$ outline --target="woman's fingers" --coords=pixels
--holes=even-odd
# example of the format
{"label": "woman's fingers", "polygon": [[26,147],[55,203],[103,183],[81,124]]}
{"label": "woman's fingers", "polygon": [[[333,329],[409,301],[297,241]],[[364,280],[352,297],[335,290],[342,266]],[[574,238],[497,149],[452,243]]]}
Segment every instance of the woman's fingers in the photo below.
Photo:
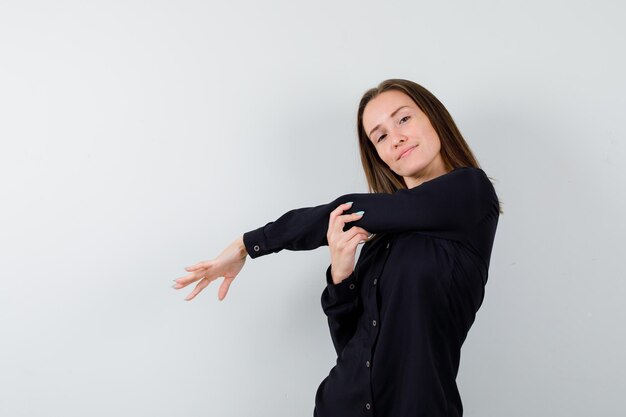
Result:
{"label": "woman's fingers", "polygon": [[371,234],[366,230],[358,226],[353,226],[350,230],[350,231],[354,230],[364,234],[368,236]]}
{"label": "woman's fingers", "polygon": [[329,219],[329,223],[327,235],[328,240],[331,240],[333,235],[341,236],[342,233],[344,233],[343,229],[346,223],[354,221],[361,219],[364,213],[362,212],[341,215],[345,210],[349,209],[352,205],[352,203],[344,203],[333,210],[330,214]]}
{"label": "woman's fingers", "polygon": [[340,205],[331,212],[329,218],[329,230],[334,230],[335,228],[335,219],[342,213],[346,210],[348,210],[352,205],[351,201],[350,203],[345,203]]}
{"label": "woman's fingers", "polygon": [[198,270],[191,274],[175,279],[175,283],[173,287],[177,289],[183,288],[190,284],[199,280],[205,277],[206,273],[202,270]]}
{"label": "woman's fingers", "polygon": [[[364,230],[359,228],[354,227],[349,230],[345,232],[341,232],[341,233],[338,237],[335,242],[335,246],[339,249],[343,251],[350,252],[354,250],[353,246],[351,242],[355,236],[367,236],[367,234]],[[363,240],[360,237],[359,240]]]}
{"label": "woman's fingers", "polygon": [[[176,279],[173,288],[177,289],[181,289],[194,282],[200,280],[196,285],[194,289],[184,300],[188,301],[192,300],[214,280],[220,276],[210,276],[209,273],[210,267],[205,266],[204,269],[198,269],[192,274]],[[225,297],[231,284],[235,277],[231,277],[229,278],[225,278],[220,286],[218,296],[219,300],[222,301]]]}
{"label": "woman's fingers", "polygon": [[218,293],[218,298],[221,302],[225,298],[229,289],[230,285],[233,281],[235,277],[231,277],[229,278],[225,277],[222,283],[219,288]]}
{"label": "woman's fingers", "polygon": [[334,228],[335,232],[343,232],[343,229],[346,223],[355,221],[360,220],[363,216],[363,214],[359,214],[362,212],[357,212],[359,213],[354,213],[342,215],[337,216],[337,217],[334,222]]}
{"label": "woman's fingers", "polygon": [[186,267],[185,266],[185,270],[190,271],[194,271],[200,268],[206,267],[209,263],[210,265],[210,261],[200,261],[194,265]]}
{"label": "woman's fingers", "polygon": [[209,278],[211,280],[216,278],[216,266],[214,261],[203,261],[191,267],[184,268],[192,273],[174,280],[176,283],[174,287],[178,289],[184,287],[205,277]]}
{"label": "woman's fingers", "polygon": [[347,244],[350,249],[355,251],[357,246],[362,243],[365,243],[367,239],[367,234],[362,233],[358,233],[349,240],[348,240]]}
{"label": "woman's fingers", "polygon": [[207,287],[210,282],[210,280],[206,278],[200,280],[192,292],[186,297],[185,298],[186,301],[189,301],[193,299],[199,293],[205,288]]}
{"label": "woman's fingers", "polygon": [[327,237],[333,242],[341,243],[346,241],[350,239],[357,233],[361,233],[367,236],[371,235],[368,231],[358,226],[354,226],[345,232],[342,230],[342,226],[338,225],[337,230],[333,230],[332,232],[329,232]]}
{"label": "woman's fingers", "polygon": [[172,287],[175,289],[180,289],[184,288],[193,283],[206,277],[206,274],[202,273],[202,270],[197,273],[191,274],[174,280],[174,284]]}

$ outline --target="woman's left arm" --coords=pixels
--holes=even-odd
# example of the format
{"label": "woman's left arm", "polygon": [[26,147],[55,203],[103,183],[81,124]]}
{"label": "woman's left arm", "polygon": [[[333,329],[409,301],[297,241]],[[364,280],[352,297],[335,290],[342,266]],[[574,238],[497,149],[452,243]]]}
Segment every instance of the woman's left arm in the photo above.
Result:
{"label": "woman's left arm", "polygon": [[461,167],[412,188],[399,190],[393,193],[357,193],[344,195],[327,204],[291,210],[284,214],[276,220],[256,229],[243,234],[244,243],[250,257],[254,258],[285,249],[290,250],[311,250],[328,244],[326,235],[330,214],[338,205],[348,202],[353,202],[351,209],[346,214],[361,211],[365,212],[361,219],[347,224],[344,231],[354,226],[358,226],[372,233],[415,231],[437,237],[453,240],[465,241],[473,227],[487,216],[498,210],[498,199],[492,184],[482,169],[471,167]]}

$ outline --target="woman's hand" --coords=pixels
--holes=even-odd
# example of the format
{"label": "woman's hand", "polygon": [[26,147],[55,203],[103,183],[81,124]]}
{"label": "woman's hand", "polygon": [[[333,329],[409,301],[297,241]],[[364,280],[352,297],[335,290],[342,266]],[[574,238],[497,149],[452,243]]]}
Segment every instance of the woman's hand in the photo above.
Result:
{"label": "woman's hand", "polygon": [[190,273],[183,277],[176,279],[173,288],[177,289],[181,289],[194,282],[200,280],[193,291],[184,299],[188,301],[192,299],[213,281],[220,277],[225,277],[219,288],[218,294],[218,298],[221,302],[225,297],[232,282],[243,267],[248,253],[243,242],[243,236],[240,236],[218,255],[214,260],[208,261],[202,261],[192,266],[184,268]]}
{"label": "woman's hand", "polygon": [[327,239],[331,254],[331,273],[334,284],[338,284],[350,275],[354,269],[356,247],[361,243],[365,243],[370,237],[368,232],[362,228],[354,226],[345,232],[343,231],[344,225],[348,222],[355,221],[361,219],[363,214],[356,213],[343,215],[340,214],[351,207],[352,203],[346,203],[339,206],[330,213],[329,223],[327,235]]}

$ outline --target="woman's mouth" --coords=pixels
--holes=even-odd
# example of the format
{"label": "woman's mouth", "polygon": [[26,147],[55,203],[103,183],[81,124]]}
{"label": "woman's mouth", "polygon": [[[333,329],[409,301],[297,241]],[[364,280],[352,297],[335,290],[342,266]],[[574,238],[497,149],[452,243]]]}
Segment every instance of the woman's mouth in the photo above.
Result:
{"label": "woman's mouth", "polygon": [[416,145],[412,147],[406,150],[406,151],[402,153],[398,159],[400,159],[409,155],[415,147],[419,146],[417,145]]}

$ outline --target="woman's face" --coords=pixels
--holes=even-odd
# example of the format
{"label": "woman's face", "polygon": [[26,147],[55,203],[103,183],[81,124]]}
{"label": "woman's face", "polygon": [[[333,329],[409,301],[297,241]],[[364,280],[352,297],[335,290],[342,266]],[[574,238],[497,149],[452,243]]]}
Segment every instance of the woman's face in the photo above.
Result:
{"label": "woman's face", "polygon": [[426,181],[446,173],[445,165],[440,153],[441,146],[439,138],[428,118],[408,95],[396,90],[390,90],[380,94],[375,98],[369,101],[363,112],[363,127],[379,156],[393,172],[403,177],[408,188],[412,188]]}

